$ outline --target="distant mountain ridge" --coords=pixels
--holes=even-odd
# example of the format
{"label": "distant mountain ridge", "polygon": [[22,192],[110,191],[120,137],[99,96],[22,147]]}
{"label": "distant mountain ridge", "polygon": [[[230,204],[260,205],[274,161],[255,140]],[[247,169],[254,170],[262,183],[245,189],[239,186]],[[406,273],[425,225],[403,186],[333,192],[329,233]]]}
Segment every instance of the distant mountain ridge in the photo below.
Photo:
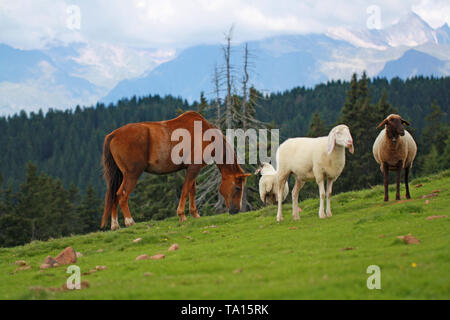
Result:
{"label": "distant mountain ridge", "polygon": [[[334,79],[349,79],[352,73],[366,70],[369,76],[381,76],[390,79],[396,76],[405,79],[414,75],[435,76],[443,76],[450,75],[450,28],[446,24],[436,30],[432,28],[416,14],[411,12],[393,25],[381,30],[354,30],[339,28],[331,30],[326,34],[285,35],[249,42],[249,47],[256,57],[253,62],[252,84],[257,88],[269,91],[282,91],[297,86],[311,86]],[[121,98],[149,94],[171,94],[191,100],[198,99],[201,91],[207,94],[213,92],[211,81],[214,65],[222,65],[221,45],[193,46],[181,52],[176,58],[157,67],[140,78],[124,80],[116,85],[101,101],[107,103],[111,103]],[[233,47],[232,61],[237,69],[242,68],[242,45]],[[444,56],[448,58],[441,60],[436,56]]]}
{"label": "distant mountain ridge", "polygon": [[[104,44],[74,43],[67,46],[58,45],[42,50],[20,50],[0,43],[0,115],[10,114],[23,109],[30,111],[52,108],[59,109],[72,108],[78,105],[91,105],[99,101],[109,104],[122,98],[152,94],[181,96],[189,101],[198,100],[202,90],[209,99],[214,97],[212,79],[215,66],[223,67],[223,52],[220,44],[197,45],[178,52],[154,49],[137,49]],[[436,76],[450,76],[450,27],[446,24],[434,30],[415,13],[411,13],[399,19],[397,23],[379,30],[335,28],[323,34],[280,35],[248,43],[252,56],[250,84],[262,91],[271,92],[283,91],[298,86],[312,87],[327,80],[350,79],[352,73],[366,71],[370,77],[379,76],[390,78],[398,76],[404,79],[413,75]],[[242,44],[233,46],[232,62],[236,72],[233,80],[235,93],[240,91],[243,52]]]}

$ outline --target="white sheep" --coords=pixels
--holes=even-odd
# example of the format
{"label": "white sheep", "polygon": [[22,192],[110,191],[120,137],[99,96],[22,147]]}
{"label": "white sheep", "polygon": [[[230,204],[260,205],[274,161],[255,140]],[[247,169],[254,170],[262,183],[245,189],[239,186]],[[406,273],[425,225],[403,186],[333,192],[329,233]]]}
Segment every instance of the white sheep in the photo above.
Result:
{"label": "white sheep", "polygon": [[[298,195],[305,182],[309,180],[315,180],[319,187],[320,195],[320,199],[319,218],[325,218],[324,209],[325,189],[323,180],[327,179],[327,209],[326,213],[328,217],[332,216],[330,201],[333,183],[340,175],[345,165],[345,148],[348,147],[350,152],[354,153],[353,140],[349,128],[345,125],[338,125],[331,130],[328,136],[315,138],[291,138],[282,143],[276,153],[277,165],[278,187],[285,183],[291,173],[294,174],[296,181],[292,194],[292,212],[294,220],[299,220],[298,207]],[[282,221],[282,205],[280,187],[279,187],[277,221]]]}
{"label": "white sheep", "polygon": [[[277,174],[275,170],[271,164],[263,162],[255,172],[255,175],[260,173],[262,177],[259,181],[259,189],[260,197],[261,201],[265,204],[269,204],[271,205],[276,203],[277,199],[277,193],[278,187]],[[283,201],[285,200],[289,192],[289,188],[286,180],[285,186],[283,192]]]}
{"label": "white sheep", "polygon": [[391,114],[379,124],[377,128],[385,126],[376,139],[373,146],[373,151],[374,157],[379,165],[384,177],[384,184],[385,194],[384,201],[389,201],[388,186],[389,182],[388,175],[388,170],[393,170],[397,171],[396,188],[396,200],[400,200],[400,180],[401,170],[405,169],[405,178],[406,198],[411,199],[410,195],[408,181],[408,175],[417,151],[417,146],[413,138],[409,132],[404,129],[403,124],[409,125],[409,123],[400,116],[395,114]]}

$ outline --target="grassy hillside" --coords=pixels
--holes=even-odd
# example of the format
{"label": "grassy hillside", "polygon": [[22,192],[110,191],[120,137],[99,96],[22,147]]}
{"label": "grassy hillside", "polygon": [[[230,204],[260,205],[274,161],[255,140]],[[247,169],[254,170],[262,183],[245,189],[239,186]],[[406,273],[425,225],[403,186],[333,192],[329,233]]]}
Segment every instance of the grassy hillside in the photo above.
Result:
{"label": "grassy hillside", "polygon": [[[101,232],[80,236],[33,243],[20,247],[0,249],[0,299],[7,299],[350,299],[450,299],[450,170],[434,176],[414,180],[411,184],[413,200],[384,203],[382,187],[337,195],[332,199],[333,217],[322,221],[317,217],[318,199],[311,199],[300,203],[303,210],[300,221],[292,221],[290,203],[284,206],[284,221],[278,224],[275,219],[276,207],[269,207],[255,212],[243,213],[233,216],[226,214],[192,220],[180,225],[175,217],[158,223],[151,221],[113,232]],[[68,245],[84,255],[76,262],[84,273],[102,264],[108,269],[81,276],[90,283],[88,289],[70,291],[30,290],[30,287],[60,288],[67,278],[66,267],[61,267],[40,271],[39,266],[47,255],[55,256]],[[381,290],[368,290],[365,284],[369,275],[365,272],[369,265],[378,265],[381,269]],[[166,259],[135,261],[136,257],[142,254],[154,255],[158,253],[166,254]],[[406,244],[396,236],[411,234],[420,240],[420,245]],[[15,261],[23,259],[32,267],[28,270],[16,270]],[[168,247],[175,242],[179,244],[179,251],[167,252]],[[437,190],[439,195],[429,198],[421,198]],[[425,219],[435,215],[448,215],[438,219]],[[143,238],[139,243],[132,243],[135,238]],[[395,196],[391,186],[391,199]]]}

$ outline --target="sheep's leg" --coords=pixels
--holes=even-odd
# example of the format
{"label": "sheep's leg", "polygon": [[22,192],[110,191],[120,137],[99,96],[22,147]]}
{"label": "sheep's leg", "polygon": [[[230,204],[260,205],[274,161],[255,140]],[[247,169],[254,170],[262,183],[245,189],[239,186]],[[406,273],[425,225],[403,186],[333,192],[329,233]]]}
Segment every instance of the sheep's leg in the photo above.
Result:
{"label": "sheep's leg", "polygon": [[409,172],[410,167],[406,167],[405,170],[405,181],[406,197],[407,199],[411,199],[410,193],[409,190],[409,184],[408,180]]}
{"label": "sheep's leg", "polygon": [[281,222],[283,220],[282,213],[283,191],[284,187],[284,186],[288,177],[289,177],[289,174],[283,174],[282,176],[281,172],[278,176],[278,183],[277,198],[278,202],[277,217],[277,222]]}
{"label": "sheep's leg", "polygon": [[292,211],[293,219],[296,220],[300,220],[299,212],[298,207],[298,199],[299,193],[305,182],[304,182],[297,179],[294,187],[292,191]]}
{"label": "sheep's leg", "polygon": [[389,201],[388,184],[389,186],[389,176],[388,174],[389,166],[385,161],[383,164],[384,186],[384,190],[385,194],[384,199],[385,202]]}
{"label": "sheep's leg", "polygon": [[400,161],[397,166],[396,184],[396,200],[400,200],[400,189],[401,177],[402,165]]}
{"label": "sheep's leg", "polygon": [[331,201],[332,187],[334,180],[332,179],[327,179],[327,190],[326,194],[327,200],[327,206],[326,213],[327,217],[331,217],[332,216],[331,205]]}
{"label": "sheep's leg", "polygon": [[320,201],[319,214],[318,212],[319,218],[323,219],[326,217],[324,211],[325,190],[324,183],[324,179],[320,180],[322,181],[317,182],[319,186]]}

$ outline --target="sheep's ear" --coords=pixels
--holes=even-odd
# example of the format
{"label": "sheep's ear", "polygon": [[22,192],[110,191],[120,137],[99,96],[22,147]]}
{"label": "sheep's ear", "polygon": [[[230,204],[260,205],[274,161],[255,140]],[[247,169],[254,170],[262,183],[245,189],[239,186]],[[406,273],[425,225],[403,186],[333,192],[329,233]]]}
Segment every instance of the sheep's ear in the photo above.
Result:
{"label": "sheep's ear", "polygon": [[407,125],[408,126],[411,124],[402,118],[401,121],[402,123]]}
{"label": "sheep's ear", "polygon": [[335,132],[331,132],[328,137],[328,154],[331,154],[334,149],[336,140],[336,136]]}
{"label": "sheep's ear", "polygon": [[387,119],[383,120],[377,127],[377,129],[378,129],[383,126],[387,123]]}

